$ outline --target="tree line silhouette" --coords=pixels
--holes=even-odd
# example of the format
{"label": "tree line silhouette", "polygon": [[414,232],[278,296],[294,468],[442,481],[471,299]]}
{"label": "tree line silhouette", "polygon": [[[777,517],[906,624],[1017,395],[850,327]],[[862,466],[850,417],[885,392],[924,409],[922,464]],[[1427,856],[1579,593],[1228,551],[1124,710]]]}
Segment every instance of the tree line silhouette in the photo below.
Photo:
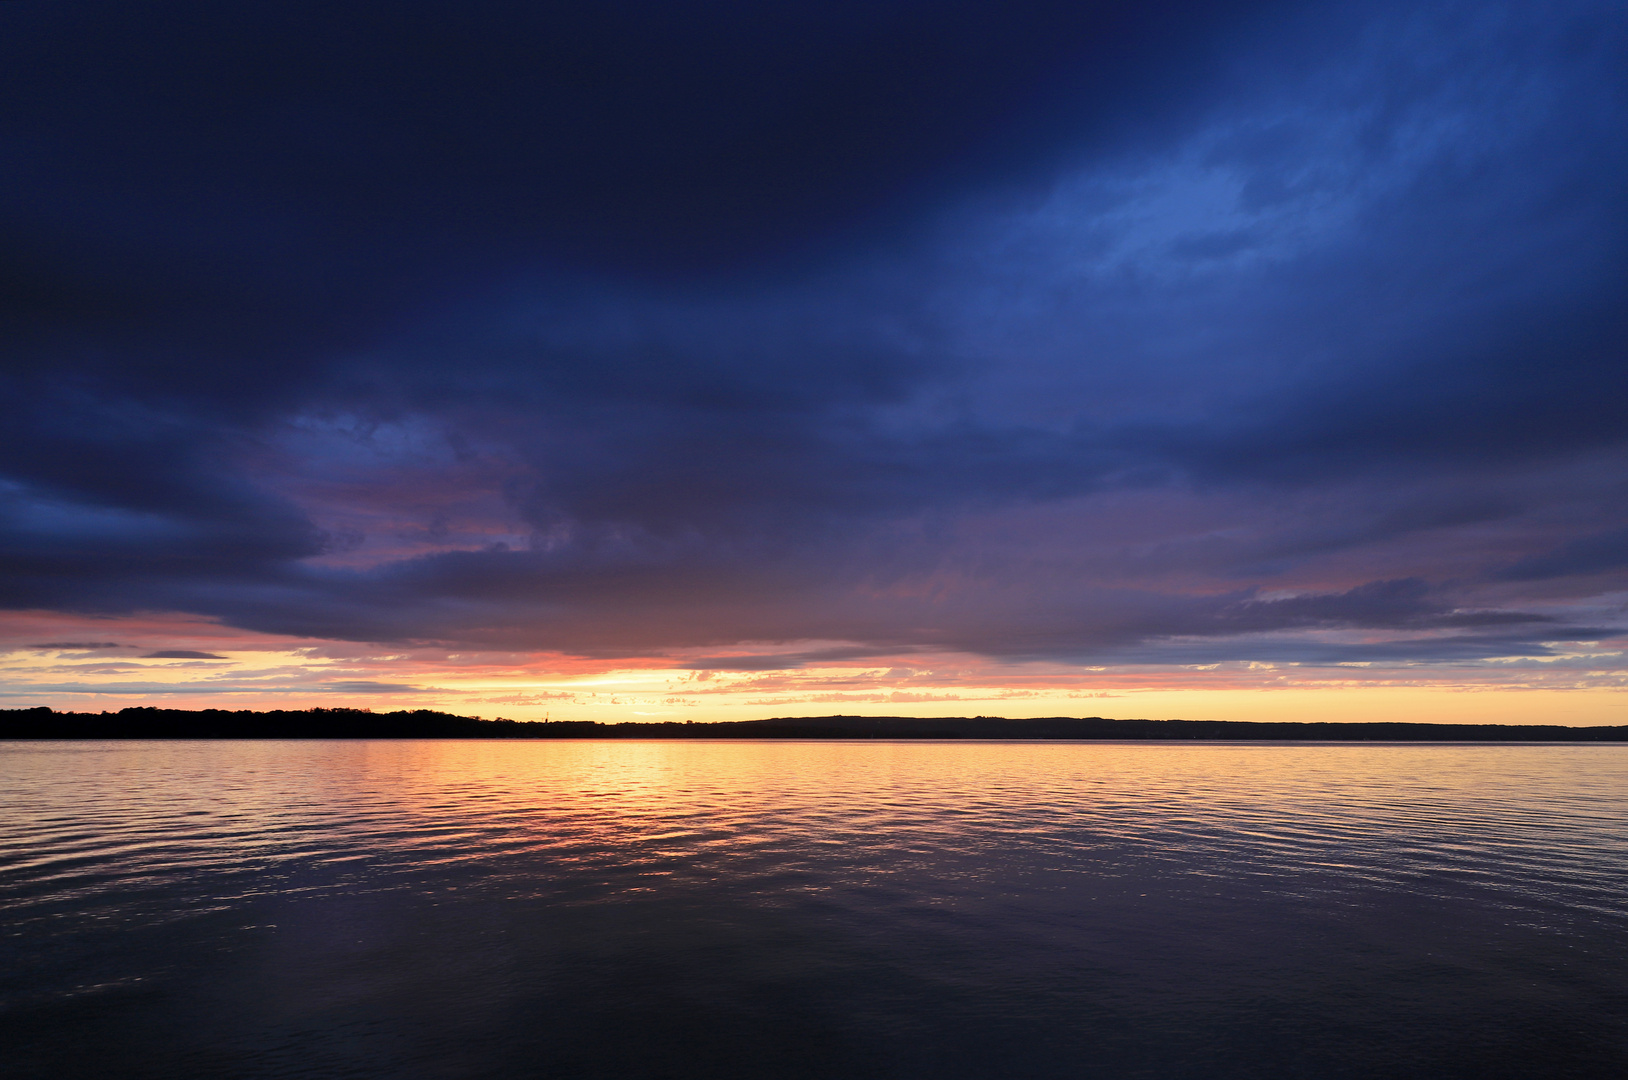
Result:
{"label": "tree line silhouette", "polygon": [[113,712],[61,712],[43,706],[0,711],[0,739],[827,739],[1218,740],[1628,742],[1628,726],[1593,727],[1385,722],[1275,722],[1082,718],[1060,717],[1014,719],[986,716],[938,718],[849,716],[789,717],[714,723],[672,722],[521,721],[457,715],[425,709],[382,712],[353,708],[313,708],[302,710],[189,710],[136,706]]}

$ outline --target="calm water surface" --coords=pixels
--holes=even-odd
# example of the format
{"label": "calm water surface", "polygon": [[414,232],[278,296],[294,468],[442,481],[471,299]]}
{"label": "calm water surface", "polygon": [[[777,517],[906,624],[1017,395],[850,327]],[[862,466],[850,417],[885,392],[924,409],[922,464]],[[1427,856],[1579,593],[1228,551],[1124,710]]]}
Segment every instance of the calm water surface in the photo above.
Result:
{"label": "calm water surface", "polygon": [[0,743],[0,1071],[13,1077],[862,1078],[1620,1077],[1628,1074],[1628,746],[1183,745],[831,742]]}

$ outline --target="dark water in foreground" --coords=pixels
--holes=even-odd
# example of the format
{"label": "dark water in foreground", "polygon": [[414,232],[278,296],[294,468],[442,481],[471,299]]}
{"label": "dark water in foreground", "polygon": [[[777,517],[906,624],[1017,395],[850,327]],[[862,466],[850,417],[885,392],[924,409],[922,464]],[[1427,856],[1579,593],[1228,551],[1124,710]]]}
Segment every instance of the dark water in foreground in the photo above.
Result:
{"label": "dark water in foreground", "polygon": [[1628,1074],[1628,746],[643,742],[10,743],[0,748],[0,1069],[12,1077],[867,1078],[1617,1077]]}

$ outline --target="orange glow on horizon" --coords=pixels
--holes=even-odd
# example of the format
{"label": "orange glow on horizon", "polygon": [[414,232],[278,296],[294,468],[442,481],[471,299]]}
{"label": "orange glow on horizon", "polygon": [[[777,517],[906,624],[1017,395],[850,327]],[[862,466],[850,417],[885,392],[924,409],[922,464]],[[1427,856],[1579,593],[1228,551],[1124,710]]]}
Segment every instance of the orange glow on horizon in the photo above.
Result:
{"label": "orange glow on horizon", "polygon": [[[697,670],[701,656],[606,658],[297,639],[238,630],[198,617],[159,615],[102,618],[27,612],[7,615],[0,627],[4,675],[0,707],[48,705],[61,710],[112,711],[131,705],[241,709],[347,706],[385,711],[420,707],[488,717],[702,722],[841,713],[867,715],[1090,716],[1240,720],[1409,721],[1596,725],[1628,723],[1628,697],[1620,652],[1605,649],[1561,664],[1518,660],[1480,664],[1305,665],[1250,662],[1179,666],[1074,666],[1052,663],[1008,663],[962,654],[909,654],[763,670]],[[773,663],[774,654],[795,655],[782,646],[727,651],[742,668]]]}

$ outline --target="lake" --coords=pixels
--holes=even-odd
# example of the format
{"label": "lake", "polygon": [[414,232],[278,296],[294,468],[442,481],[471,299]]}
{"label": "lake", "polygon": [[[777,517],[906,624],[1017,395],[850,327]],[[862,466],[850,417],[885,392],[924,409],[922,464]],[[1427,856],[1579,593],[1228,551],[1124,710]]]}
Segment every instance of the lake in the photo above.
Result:
{"label": "lake", "polygon": [[1628,745],[1180,744],[943,742],[269,741],[13,743],[0,745],[0,1041],[7,1077],[750,1078],[1605,1078],[1628,1074]]}

